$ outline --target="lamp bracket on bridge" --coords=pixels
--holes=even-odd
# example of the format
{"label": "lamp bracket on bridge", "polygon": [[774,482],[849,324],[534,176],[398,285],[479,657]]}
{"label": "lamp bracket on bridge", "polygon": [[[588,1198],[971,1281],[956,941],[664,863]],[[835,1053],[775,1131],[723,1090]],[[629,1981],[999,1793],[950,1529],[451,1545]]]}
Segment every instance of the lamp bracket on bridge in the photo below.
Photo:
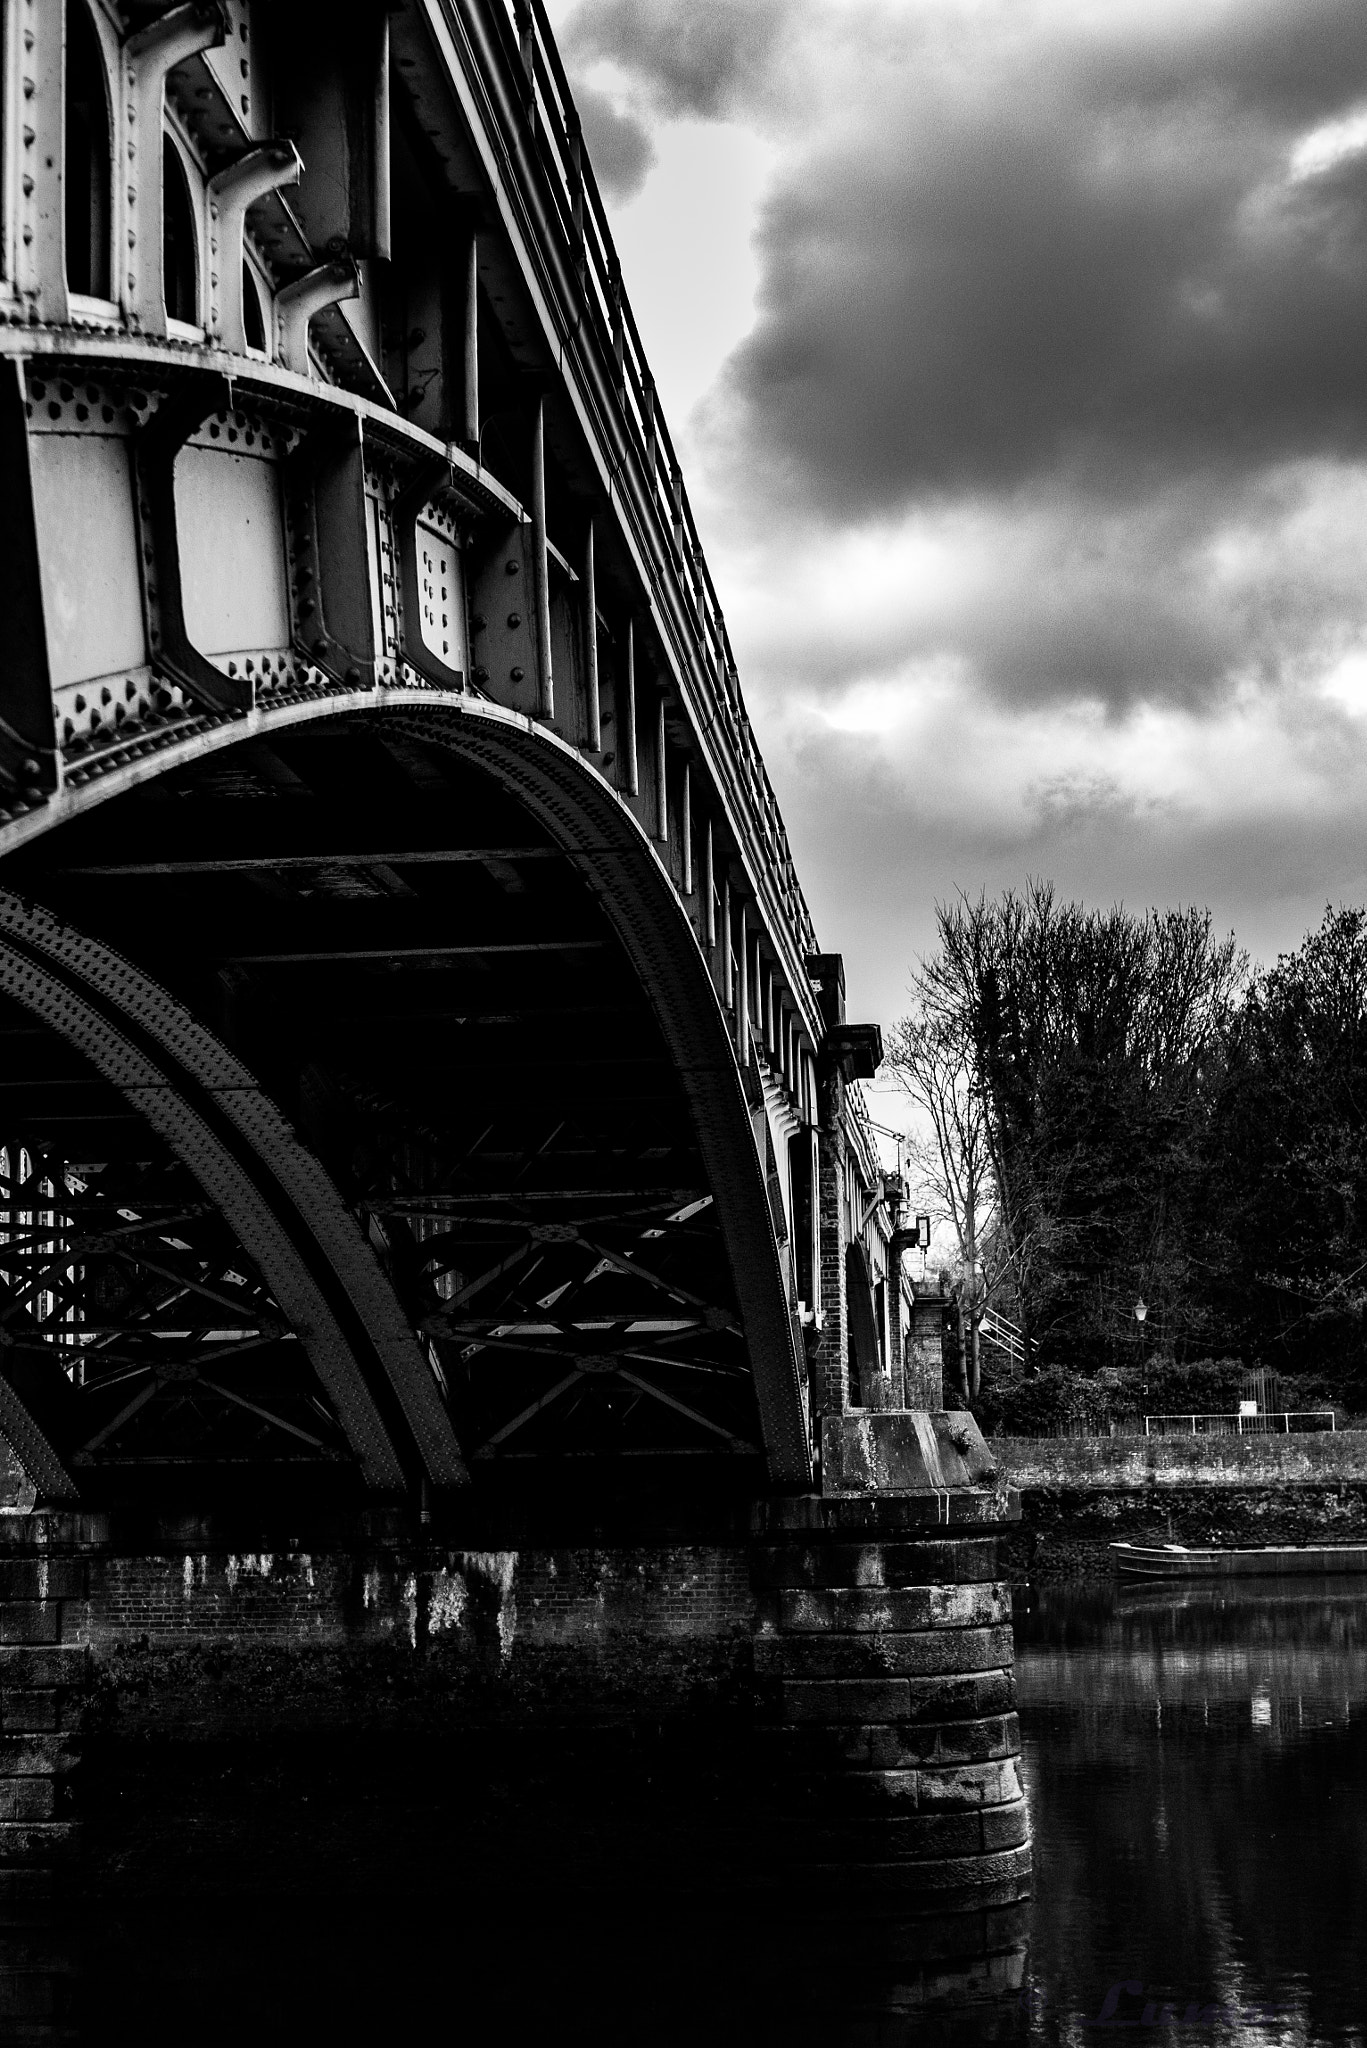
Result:
{"label": "lamp bracket on bridge", "polygon": [[873,1079],[883,1058],[882,1032],[877,1024],[842,1024],[827,1031],[822,1042],[821,1053],[824,1060],[837,1067],[846,1082]]}

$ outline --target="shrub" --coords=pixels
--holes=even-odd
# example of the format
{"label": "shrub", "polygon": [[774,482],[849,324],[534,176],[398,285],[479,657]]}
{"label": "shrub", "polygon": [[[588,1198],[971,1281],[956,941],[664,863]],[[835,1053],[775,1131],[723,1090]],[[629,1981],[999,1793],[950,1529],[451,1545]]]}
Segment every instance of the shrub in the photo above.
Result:
{"label": "shrub", "polygon": [[1028,1436],[1050,1436],[1142,1431],[1144,1414],[1236,1412],[1245,1366],[1237,1359],[1205,1360],[1180,1365],[1169,1359],[1152,1359],[1146,1366],[1106,1368],[1092,1375],[1057,1365],[1013,1381],[985,1385],[977,1410],[980,1425],[987,1433]]}

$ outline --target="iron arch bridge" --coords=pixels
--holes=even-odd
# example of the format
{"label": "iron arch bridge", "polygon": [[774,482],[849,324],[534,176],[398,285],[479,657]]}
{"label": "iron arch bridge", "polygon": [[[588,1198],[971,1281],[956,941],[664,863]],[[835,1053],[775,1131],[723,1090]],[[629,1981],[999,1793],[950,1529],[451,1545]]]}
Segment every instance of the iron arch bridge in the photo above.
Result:
{"label": "iron arch bridge", "polygon": [[538,4],[453,0],[366,4],[5,0],[0,519],[6,658],[0,677],[0,1426],[43,1500],[94,1502],[286,1482],[320,1499],[437,1494],[637,1458],[644,1479],[683,1457],[765,1487],[810,1487],[823,1413],[901,1403],[901,1237],[845,1088],[877,1063],[877,1032],[845,1024],[839,957],[819,952],[562,72]]}

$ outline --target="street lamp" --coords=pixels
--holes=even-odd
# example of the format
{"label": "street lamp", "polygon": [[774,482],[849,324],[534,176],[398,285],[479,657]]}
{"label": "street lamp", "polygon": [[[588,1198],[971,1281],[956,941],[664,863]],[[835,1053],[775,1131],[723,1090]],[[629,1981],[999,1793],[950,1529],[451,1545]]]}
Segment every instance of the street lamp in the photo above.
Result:
{"label": "street lamp", "polygon": [[1147,1305],[1141,1296],[1135,1303],[1133,1313],[1138,1324],[1142,1326],[1146,1320],[1148,1312]]}

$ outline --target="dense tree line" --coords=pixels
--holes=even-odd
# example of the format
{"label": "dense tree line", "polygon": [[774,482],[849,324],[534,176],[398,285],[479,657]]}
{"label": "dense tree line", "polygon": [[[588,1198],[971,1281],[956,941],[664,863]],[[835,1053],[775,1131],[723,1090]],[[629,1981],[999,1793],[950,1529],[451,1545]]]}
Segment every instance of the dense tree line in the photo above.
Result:
{"label": "dense tree line", "polygon": [[1232,937],[1218,937],[1205,910],[1131,912],[1059,902],[1048,883],[997,898],[941,906],[937,950],[916,972],[912,1009],[894,1033],[893,1063],[920,1107],[922,1177],[955,1227],[969,1341],[963,1391],[976,1394],[976,1322],[988,1307],[1006,1314],[1025,1331],[1030,1367],[1100,1374],[1119,1367],[1219,1358],[1320,1377],[1362,1406],[1367,1388],[1367,911],[1332,908],[1298,951],[1255,973]]}

